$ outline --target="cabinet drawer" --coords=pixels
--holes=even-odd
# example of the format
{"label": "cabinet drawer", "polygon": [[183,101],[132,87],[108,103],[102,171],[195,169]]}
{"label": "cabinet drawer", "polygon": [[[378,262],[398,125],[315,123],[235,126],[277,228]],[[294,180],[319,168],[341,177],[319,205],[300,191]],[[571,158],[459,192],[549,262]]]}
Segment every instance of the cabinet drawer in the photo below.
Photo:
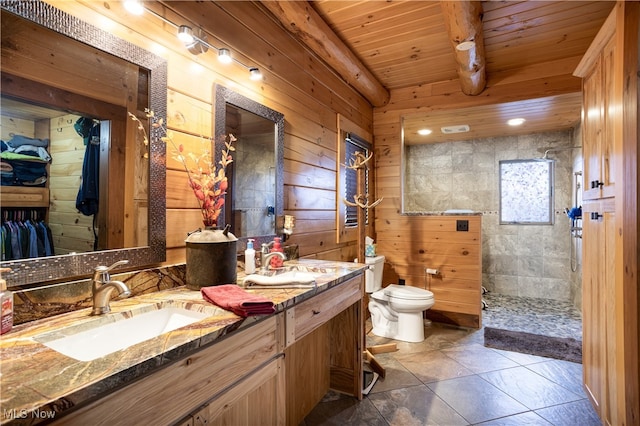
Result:
{"label": "cabinet drawer", "polygon": [[363,276],[361,275],[345,282],[310,299],[291,308],[286,311],[286,345],[288,346],[309,333],[332,318],[345,309],[360,300],[363,294]]}

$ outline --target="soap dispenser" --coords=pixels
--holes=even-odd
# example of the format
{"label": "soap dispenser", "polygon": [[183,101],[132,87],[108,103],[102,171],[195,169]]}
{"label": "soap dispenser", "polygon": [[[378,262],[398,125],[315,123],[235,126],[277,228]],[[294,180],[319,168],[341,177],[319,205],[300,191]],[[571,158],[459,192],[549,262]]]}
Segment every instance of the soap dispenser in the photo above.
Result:
{"label": "soap dispenser", "polygon": [[[273,256],[270,260],[270,264],[271,268],[281,268],[283,265],[283,260],[281,257],[277,256]],[[281,245],[281,238],[279,237],[275,237],[273,242],[273,246],[271,250],[269,251],[274,252],[283,252],[283,249]]]}
{"label": "soap dispenser", "polygon": [[[7,290],[6,281],[0,276],[0,334],[4,334],[10,331],[13,325],[13,293]],[[12,270],[9,268],[0,268],[0,274],[3,272],[8,272]]]}
{"label": "soap dispenser", "polygon": [[254,239],[248,239],[247,247],[244,253],[245,257],[245,274],[253,274],[255,271],[255,252],[253,244]]}

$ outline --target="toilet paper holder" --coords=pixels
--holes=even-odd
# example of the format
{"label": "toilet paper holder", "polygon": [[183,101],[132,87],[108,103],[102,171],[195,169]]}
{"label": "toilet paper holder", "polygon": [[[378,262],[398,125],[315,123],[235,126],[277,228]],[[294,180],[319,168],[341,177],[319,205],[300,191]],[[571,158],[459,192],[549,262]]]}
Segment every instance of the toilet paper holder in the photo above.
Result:
{"label": "toilet paper holder", "polygon": [[439,275],[440,273],[440,271],[438,269],[426,268],[425,271],[426,274],[431,275]]}

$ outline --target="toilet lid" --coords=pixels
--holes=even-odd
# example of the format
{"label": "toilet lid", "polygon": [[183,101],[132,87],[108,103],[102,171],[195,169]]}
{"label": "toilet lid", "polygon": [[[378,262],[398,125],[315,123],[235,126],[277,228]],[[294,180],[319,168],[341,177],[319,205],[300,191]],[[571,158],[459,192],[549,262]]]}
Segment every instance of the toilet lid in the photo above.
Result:
{"label": "toilet lid", "polygon": [[411,286],[403,285],[392,284],[384,288],[384,292],[387,296],[401,299],[420,300],[424,300],[433,299],[433,293],[427,290]]}
{"label": "toilet lid", "polygon": [[384,288],[373,293],[371,293],[371,298],[379,301],[388,302],[388,297],[385,293]]}

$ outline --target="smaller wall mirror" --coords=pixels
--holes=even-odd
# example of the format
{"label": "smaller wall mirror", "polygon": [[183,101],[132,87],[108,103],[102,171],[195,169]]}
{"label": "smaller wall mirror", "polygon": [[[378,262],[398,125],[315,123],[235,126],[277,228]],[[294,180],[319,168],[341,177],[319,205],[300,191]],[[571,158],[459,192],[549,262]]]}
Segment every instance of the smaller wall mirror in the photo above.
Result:
{"label": "smaller wall mirror", "polygon": [[226,169],[230,183],[226,198],[225,208],[221,216],[220,224],[230,224],[232,233],[241,239],[254,238],[258,243],[270,241],[282,229],[283,200],[284,115],[239,94],[223,86],[217,85],[215,89],[215,123],[216,159],[220,157],[223,146],[222,141],[226,135],[232,134],[238,139],[234,143],[236,150],[233,154],[234,162]]}

